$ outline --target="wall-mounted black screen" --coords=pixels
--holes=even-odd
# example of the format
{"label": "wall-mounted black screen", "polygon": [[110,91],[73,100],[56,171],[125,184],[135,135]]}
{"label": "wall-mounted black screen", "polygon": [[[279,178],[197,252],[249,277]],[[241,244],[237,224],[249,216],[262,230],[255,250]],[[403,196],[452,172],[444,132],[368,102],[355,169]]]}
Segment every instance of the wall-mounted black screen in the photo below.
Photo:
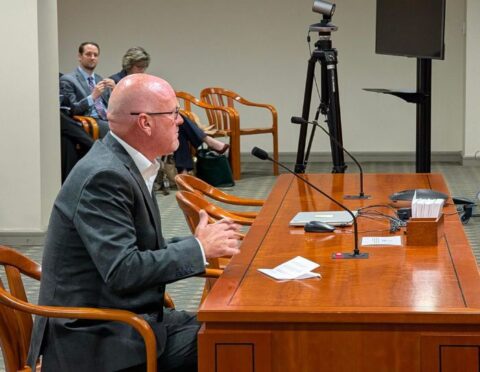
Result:
{"label": "wall-mounted black screen", "polygon": [[444,59],[445,0],[377,0],[376,31],[376,54],[396,55],[420,58],[437,59]]}

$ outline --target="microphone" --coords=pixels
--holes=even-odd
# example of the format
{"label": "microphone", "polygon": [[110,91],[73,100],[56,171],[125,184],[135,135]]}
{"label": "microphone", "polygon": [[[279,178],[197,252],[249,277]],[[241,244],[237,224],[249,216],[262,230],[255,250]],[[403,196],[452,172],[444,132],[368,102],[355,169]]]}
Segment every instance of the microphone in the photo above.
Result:
{"label": "microphone", "polygon": [[354,236],[354,248],[353,252],[338,252],[332,254],[332,259],[365,259],[369,257],[369,253],[361,253],[358,246],[358,234],[357,221],[356,217],[352,211],[344,205],[339,202],[330,196],[307,180],[303,178],[299,175],[281,163],[277,161],[270,157],[266,151],[257,147],[254,147],[251,152],[252,155],[262,160],[268,160],[278,165],[321,194],[346,211],[350,214],[353,220]]}
{"label": "microphone", "polygon": [[363,183],[363,169],[360,164],[354,156],[348,151],[344,148],[342,144],[323,127],[315,120],[315,121],[310,122],[306,120],[301,117],[297,117],[293,116],[295,117],[291,117],[291,122],[294,124],[311,124],[319,128],[331,138],[337,147],[338,147],[346,153],[355,163],[359,169],[360,173],[360,191],[358,195],[345,195],[344,198],[347,199],[368,199],[372,196],[364,194]]}

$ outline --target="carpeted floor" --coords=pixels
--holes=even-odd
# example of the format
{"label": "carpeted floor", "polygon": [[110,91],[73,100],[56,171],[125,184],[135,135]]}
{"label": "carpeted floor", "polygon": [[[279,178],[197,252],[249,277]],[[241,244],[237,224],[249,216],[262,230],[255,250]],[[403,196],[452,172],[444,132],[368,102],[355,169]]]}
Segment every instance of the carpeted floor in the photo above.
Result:
{"label": "carpeted floor", "polygon": [[[477,202],[477,193],[480,189],[480,167],[465,167],[457,164],[447,163],[433,163],[431,171],[443,174],[449,186],[452,195],[470,198]],[[236,183],[235,187],[226,190],[240,196],[263,198],[267,196],[275,180],[269,163],[252,162],[243,164],[242,173],[242,179]],[[173,190],[169,195],[157,194],[159,204],[162,217],[162,226],[165,237],[169,237],[186,235],[190,233],[183,216],[182,212],[178,209],[175,198],[175,193]],[[200,278],[191,278],[167,286],[168,291],[173,298],[178,309],[196,311],[202,293],[204,280]],[[364,173],[411,173],[415,171],[415,166],[411,163],[363,163]],[[466,232],[478,263],[480,264],[480,218],[473,217],[465,227]],[[41,263],[42,247],[15,247],[36,261]],[[330,163],[312,163],[308,168],[308,173],[328,173],[332,170]],[[31,301],[36,302],[38,294],[38,283],[26,279],[27,292]],[[354,165],[350,165],[348,171],[353,173],[357,171]],[[0,372],[4,362],[0,360]]]}

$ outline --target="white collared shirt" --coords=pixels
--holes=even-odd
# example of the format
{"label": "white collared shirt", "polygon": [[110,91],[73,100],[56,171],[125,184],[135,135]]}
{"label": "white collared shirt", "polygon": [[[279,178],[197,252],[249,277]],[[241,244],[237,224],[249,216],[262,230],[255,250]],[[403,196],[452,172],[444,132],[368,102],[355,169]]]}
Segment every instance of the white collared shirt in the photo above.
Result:
{"label": "white collared shirt", "polygon": [[148,159],[140,152],[119,137],[112,131],[109,131],[112,135],[124,148],[130,156],[134,162],[141,174],[149,191],[150,195],[152,193],[153,187],[154,182],[159,170],[160,166],[157,160],[155,160],[152,162]]}

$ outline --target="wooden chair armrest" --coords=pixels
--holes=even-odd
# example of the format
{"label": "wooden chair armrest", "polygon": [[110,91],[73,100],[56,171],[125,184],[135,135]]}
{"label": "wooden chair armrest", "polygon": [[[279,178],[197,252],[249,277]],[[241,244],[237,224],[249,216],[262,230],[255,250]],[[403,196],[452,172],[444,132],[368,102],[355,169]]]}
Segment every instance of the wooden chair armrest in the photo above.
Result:
{"label": "wooden chair armrest", "polygon": [[201,91],[201,96],[203,97],[209,93],[222,94],[237,102],[248,106],[252,106],[265,108],[271,111],[273,116],[277,116],[277,110],[273,105],[255,102],[248,100],[236,93],[227,89],[223,89],[215,88],[206,88]]}
{"label": "wooden chair armrest", "polygon": [[[192,95],[186,92],[181,91],[177,91],[176,96],[184,101],[184,108],[181,110],[185,112],[191,111],[191,103],[199,107],[209,110],[215,110],[227,112],[231,119],[238,121],[238,113],[236,110],[229,107],[219,106],[213,106],[206,102],[202,101],[198,99]],[[190,117],[187,113],[186,115],[190,118]]]}
{"label": "wooden chair armrest", "polygon": [[164,307],[171,309],[175,309],[174,301],[173,300],[170,295],[166,292],[164,292]]}
{"label": "wooden chair armrest", "polygon": [[263,206],[265,201],[260,199],[249,198],[239,197],[234,195],[230,195],[219,191],[220,190],[210,190],[212,191],[206,195],[218,201],[230,204],[245,206]]}
{"label": "wooden chair armrest", "polygon": [[205,187],[203,192],[208,196],[213,199],[224,203],[237,205],[248,206],[263,206],[265,202],[264,200],[260,199],[241,197],[232,194],[228,194],[214,187]]}
{"label": "wooden chair armrest", "polygon": [[247,106],[261,107],[269,110],[276,115],[277,115],[277,111],[275,107],[273,105],[260,103],[253,102],[246,99],[242,97],[237,95],[234,99],[236,101]]}
{"label": "wooden chair armrest", "polygon": [[272,105],[268,104],[256,103],[249,101],[242,97],[238,96],[234,99],[238,102],[243,104],[247,106],[252,106],[257,107],[264,108],[270,111],[271,112],[273,124],[272,125],[273,127],[277,127],[278,118],[278,114],[276,108]]}
{"label": "wooden chair armrest", "polygon": [[147,361],[147,371],[152,372],[157,371],[156,340],[152,329],[148,323],[143,318],[132,312],[124,310],[87,308],[83,307],[65,307],[45,306],[35,305],[18,299],[13,296],[4,289],[0,287],[0,302],[8,306],[21,312],[33,314],[46,317],[74,319],[82,319],[101,320],[116,321],[128,324],[138,331],[144,340],[146,349]]}
{"label": "wooden chair armrest", "polygon": [[97,122],[94,118],[86,116],[80,116],[76,115],[78,116],[73,116],[73,119],[79,121],[82,125],[83,129],[96,141],[99,137],[99,128]]}
{"label": "wooden chair armrest", "polygon": [[212,204],[208,204],[210,205],[204,206],[204,208],[208,214],[212,216],[217,219],[229,218],[238,224],[245,226],[251,226],[253,223],[255,219],[253,218],[243,217],[236,214],[234,214],[226,210],[219,208]]}
{"label": "wooden chair armrest", "polygon": [[223,270],[221,269],[206,268],[205,273],[204,273],[200,275],[201,277],[212,278],[216,278],[220,277],[223,273]]}
{"label": "wooden chair armrest", "polygon": [[238,216],[247,218],[254,219],[258,216],[258,212],[254,211],[241,211],[229,210],[227,211]]}

